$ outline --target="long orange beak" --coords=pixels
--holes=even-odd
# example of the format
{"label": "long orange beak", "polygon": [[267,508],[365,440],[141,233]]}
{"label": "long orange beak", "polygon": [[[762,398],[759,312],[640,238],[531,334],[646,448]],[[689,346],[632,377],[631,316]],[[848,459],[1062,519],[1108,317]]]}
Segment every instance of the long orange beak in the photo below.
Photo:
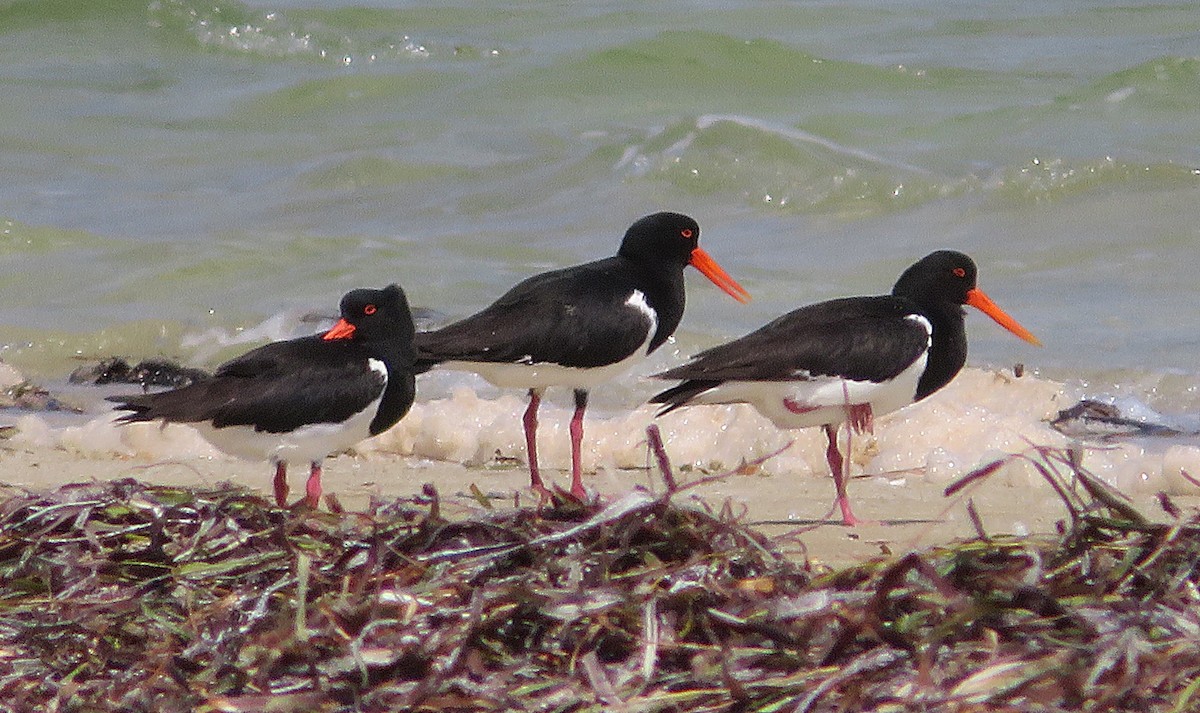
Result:
{"label": "long orange beak", "polygon": [[1020,338],[1035,345],[1041,346],[1041,342],[1036,337],[998,306],[981,290],[976,287],[967,292],[966,304],[975,307],[990,317],[1000,325]]}
{"label": "long orange beak", "polygon": [[691,253],[689,264],[695,267],[705,276],[722,290],[741,303],[748,303],[751,298],[748,292],[721,268],[718,263],[701,248],[697,246]]}
{"label": "long orange beak", "polygon": [[327,332],[323,335],[323,339],[328,341],[330,340],[347,339],[353,336],[355,331],[355,327],[345,319],[341,319]]}

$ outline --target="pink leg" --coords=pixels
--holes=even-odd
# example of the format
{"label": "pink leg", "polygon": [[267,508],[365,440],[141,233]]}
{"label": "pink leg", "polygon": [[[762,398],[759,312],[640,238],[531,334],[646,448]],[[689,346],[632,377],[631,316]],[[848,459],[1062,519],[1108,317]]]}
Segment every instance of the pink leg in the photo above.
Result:
{"label": "pink leg", "polygon": [[276,462],[276,469],[273,482],[274,488],[274,493],[277,505],[281,507],[286,507],[289,490],[286,477],[287,464],[283,461]]}
{"label": "pink leg", "polygon": [[827,459],[835,484],[836,495],[835,504],[840,508],[843,518],[843,524],[847,526],[855,526],[860,522],[852,512],[847,492],[846,482],[848,474],[845,461],[839,451],[837,439],[837,426],[826,424],[824,428],[828,440]]}
{"label": "pink leg", "polygon": [[539,471],[536,440],[536,434],[538,422],[537,413],[540,403],[541,390],[536,389],[529,389],[530,401],[523,418],[523,422],[531,482],[531,489],[543,499],[549,497],[549,492],[543,482]]}
{"label": "pink leg", "polygon": [[570,432],[572,455],[572,475],[571,494],[578,499],[583,500],[586,496],[586,491],[582,483],[581,464],[581,447],[583,431],[583,418],[587,403],[588,391],[579,389],[574,392],[576,408],[570,423]]}
{"label": "pink leg", "polygon": [[310,474],[306,484],[306,504],[313,509],[319,508],[322,491],[321,482],[321,476],[322,472],[321,463],[316,461],[311,463]]}

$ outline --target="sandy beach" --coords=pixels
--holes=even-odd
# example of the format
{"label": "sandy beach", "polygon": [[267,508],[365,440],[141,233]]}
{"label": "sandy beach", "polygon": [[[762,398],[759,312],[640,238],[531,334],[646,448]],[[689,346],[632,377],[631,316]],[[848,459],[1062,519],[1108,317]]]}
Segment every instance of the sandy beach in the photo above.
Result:
{"label": "sandy beach", "polygon": [[[660,492],[665,486],[657,470],[650,471],[645,428],[657,423],[681,485],[702,481],[676,497],[702,499],[711,509],[725,508],[772,535],[797,532],[797,549],[826,564],[846,564],[879,554],[906,552],[975,535],[965,504],[972,498],[985,530],[991,535],[1048,533],[1067,515],[1064,505],[1032,464],[1037,447],[1076,452],[1082,465],[1152,519],[1166,520],[1156,495],[1164,491],[1184,510],[1200,507],[1200,489],[1181,474],[1200,475],[1200,448],[1192,437],[1092,442],[1075,441],[1050,427],[1049,420],[1079,397],[1070,386],[1034,375],[1016,376],[1012,370],[967,368],[947,387],[926,400],[879,419],[873,433],[853,436],[849,450],[853,477],[848,490],[858,517],[876,522],[849,529],[828,518],[834,490],[824,460],[824,438],[819,428],[782,432],[748,406],[697,406],[656,420],[650,406],[590,415],[585,425],[584,482],[603,499],[615,499],[636,486]],[[520,421],[523,399],[511,392],[489,393],[461,386],[444,398],[419,398],[408,415],[390,430],[325,463],[323,486],[349,510],[365,508],[371,498],[419,497],[426,482],[435,485],[448,512],[481,507],[470,491],[475,485],[497,508],[531,504]],[[0,424],[14,426],[8,438],[0,442],[0,481],[11,488],[51,489],[70,483],[133,477],[148,483],[200,486],[229,481],[269,494],[272,469],[267,463],[246,462],[221,454],[188,426],[148,424],[118,425],[104,395],[129,392],[129,384],[80,388],[66,394],[85,411],[77,415],[7,410]],[[543,408],[538,442],[543,471],[562,486],[567,484],[569,409],[552,401]],[[945,488],[980,466],[1012,454],[1023,454],[953,499],[943,496]],[[288,475],[294,498],[302,494],[308,464],[293,464]]]}
{"label": "sandy beach", "polygon": [[[688,488],[676,497],[701,499],[712,508],[727,507],[768,535],[796,534],[796,550],[833,567],[884,554],[898,554],[973,536],[975,531],[966,509],[967,498],[971,498],[989,535],[1050,533],[1067,514],[1062,503],[1045,485],[1016,485],[1002,473],[954,498],[943,497],[944,485],[918,476],[899,479],[879,476],[854,478],[850,487],[858,514],[878,522],[847,529],[834,519],[823,521],[832,500],[832,484],[827,477],[759,473],[737,474]],[[464,513],[481,507],[470,492],[472,485],[488,495],[496,508],[512,507],[515,497],[528,507],[528,474],[522,463],[500,468],[475,467],[372,452],[363,456],[344,455],[326,461],[323,479],[326,492],[336,494],[344,508],[363,509],[372,497],[405,498],[419,496],[426,482],[436,486],[446,511]],[[231,481],[260,491],[270,498],[270,468],[265,464],[211,456],[152,461],[134,457],[80,457],[61,448],[9,446],[0,451],[0,478],[8,489],[51,489],[67,483],[132,478],[155,484],[202,486]],[[592,475],[588,481],[604,498],[613,498],[633,487],[664,488],[660,478],[646,470],[615,470]],[[1134,494],[1132,504],[1151,519],[1167,521],[1153,491]],[[294,468],[290,475],[294,496],[300,497],[307,468]],[[1200,506],[1200,496],[1172,495],[1175,504],[1189,511]],[[684,474],[682,484],[704,476]],[[552,476],[565,485],[566,475],[558,471]]]}

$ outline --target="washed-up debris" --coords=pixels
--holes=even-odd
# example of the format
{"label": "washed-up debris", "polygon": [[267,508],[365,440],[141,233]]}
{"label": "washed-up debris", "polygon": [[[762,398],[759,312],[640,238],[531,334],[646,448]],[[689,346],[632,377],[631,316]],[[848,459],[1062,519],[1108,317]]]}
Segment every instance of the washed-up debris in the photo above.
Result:
{"label": "washed-up debris", "polygon": [[[1028,457],[1062,497],[1066,514],[1059,536],[1027,539],[986,535],[987,512],[976,513],[980,539],[833,571],[809,565],[797,549],[802,534],[774,541],[736,521],[728,508],[710,509],[680,489],[657,496],[638,490],[603,506],[564,501],[546,509],[492,509],[487,501],[452,518],[431,486],[422,500],[375,502],[363,513],[284,510],[240,488],[185,489],[152,486],[130,480],[14,495],[0,503],[0,700],[11,711],[635,711],[928,711],[1195,710],[1200,701],[1200,525],[1195,518],[1153,524],[1059,452],[1042,451]],[[952,488],[964,489],[998,471],[1001,462],[981,469]]]}
{"label": "washed-up debris", "polygon": [[1176,436],[1200,434],[1200,416],[1183,414],[1171,415],[1161,413],[1132,397],[1100,396],[1082,400],[1070,408],[1061,410],[1051,422],[1052,427],[1067,436],[1082,439],[1108,440],[1124,437]]}
{"label": "washed-up debris", "polygon": [[44,388],[30,381],[24,381],[0,391],[0,409],[16,409],[30,411],[59,411],[75,413],[83,413],[80,408],[57,397]]}
{"label": "washed-up debris", "polygon": [[120,357],[111,357],[92,364],[84,365],[74,370],[69,377],[70,383],[103,385],[113,383],[139,384],[143,389],[155,386],[178,388],[186,386],[196,381],[208,378],[209,373],[201,369],[186,367],[165,359],[147,359],[132,365],[126,360]]}

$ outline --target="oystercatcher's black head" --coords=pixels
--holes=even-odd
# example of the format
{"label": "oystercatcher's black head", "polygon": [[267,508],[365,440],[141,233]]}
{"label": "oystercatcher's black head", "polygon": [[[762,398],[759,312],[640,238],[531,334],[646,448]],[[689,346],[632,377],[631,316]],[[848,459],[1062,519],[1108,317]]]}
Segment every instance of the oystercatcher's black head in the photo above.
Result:
{"label": "oystercatcher's black head", "polygon": [[659,212],[644,217],[635,222],[627,231],[617,254],[641,264],[674,266],[681,270],[689,264],[695,267],[716,285],[739,302],[747,302],[750,298],[749,293],[731,277],[698,245],[700,230],[695,220],[686,215],[670,212]]}
{"label": "oystercatcher's black head", "polygon": [[977,269],[972,259],[963,253],[947,250],[940,250],[932,253],[912,265],[900,276],[893,289],[893,295],[904,297],[918,303],[959,304],[967,304],[968,292],[976,287]]}
{"label": "oystercatcher's black head", "polygon": [[963,253],[947,250],[934,251],[905,270],[893,288],[892,295],[907,298],[919,306],[933,308],[946,305],[970,305],[982,311],[1006,329],[1026,341],[1040,346],[1040,341],[998,306],[976,285],[977,269],[972,259]]}
{"label": "oystercatcher's black head", "polygon": [[347,339],[363,342],[368,342],[401,339],[411,350],[414,327],[405,293],[398,285],[393,284],[383,289],[356,289],[349,292],[342,298],[340,305],[341,318],[322,338],[327,341]]}

